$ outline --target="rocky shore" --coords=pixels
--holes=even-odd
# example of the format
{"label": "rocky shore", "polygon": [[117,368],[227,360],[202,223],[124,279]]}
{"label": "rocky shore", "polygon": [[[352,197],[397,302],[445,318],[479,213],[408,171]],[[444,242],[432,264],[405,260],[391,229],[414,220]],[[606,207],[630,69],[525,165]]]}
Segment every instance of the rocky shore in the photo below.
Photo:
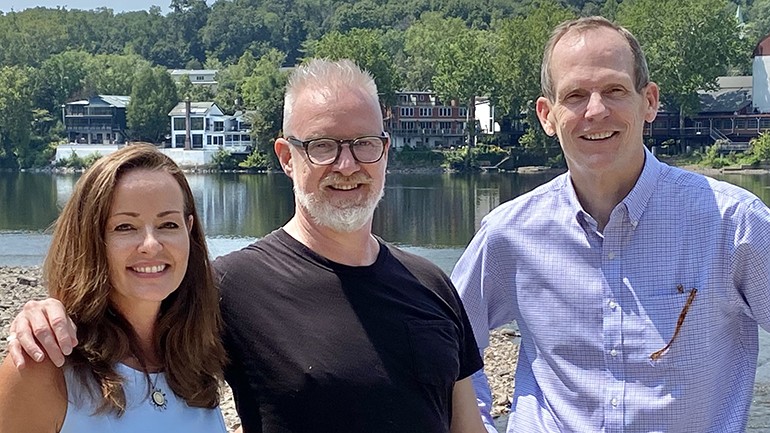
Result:
{"label": "rocky shore", "polygon": [[[500,416],[508,413],[514,382],[514,373],[518,357],[517,330],[512,327],[504,327],[493,332],[490,338],[490,346],[485,353],[485,370],[488,376],[493,393],[493,415]],[[40,267],[6,267],[0,266],[0,357],[5,358],[6,352],[6,339],[10,322],[24,302],[30,299],[41,299],[46,297],[46,290],[40,282]],[[232,394],[225,384],[221,405],[228,426],[232,431],[240,425],[234,406]]]}

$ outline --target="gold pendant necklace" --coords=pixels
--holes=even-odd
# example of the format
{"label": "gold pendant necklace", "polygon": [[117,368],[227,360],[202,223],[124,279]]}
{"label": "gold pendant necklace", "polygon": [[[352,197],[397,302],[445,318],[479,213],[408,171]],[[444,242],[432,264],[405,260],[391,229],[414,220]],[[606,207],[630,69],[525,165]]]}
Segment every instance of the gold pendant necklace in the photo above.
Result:
{"label": "gold pendant necklace", "polygon": [[152,390],[150,396],[150,400],[152,404],[156,409],[161,410],[165,410],[167,407],[167,402],[165,393],[157,386],[158,379],[162,373],[157,373],[153,384],[152,385]]}

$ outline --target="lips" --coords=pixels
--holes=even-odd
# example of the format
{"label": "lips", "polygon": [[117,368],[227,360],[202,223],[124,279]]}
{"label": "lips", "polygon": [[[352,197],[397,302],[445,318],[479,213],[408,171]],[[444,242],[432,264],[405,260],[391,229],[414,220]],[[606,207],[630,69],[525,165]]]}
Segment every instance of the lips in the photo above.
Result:
{"label": "lips", "polygon": [[371,184],[372,180],[359,172],[355,175],[347,177],[336,174],[330,174],[321,181],[321,187],[327,187],[335,190],[346,191],[354,190],[364,185]]}
{"label": "lips", "polygon": [[612,131],[605,131],[603,132],[599,132],[587,134],[583,135],[582,138],[589,140],[601,140],[606,139],[614,135],[616,133]]}

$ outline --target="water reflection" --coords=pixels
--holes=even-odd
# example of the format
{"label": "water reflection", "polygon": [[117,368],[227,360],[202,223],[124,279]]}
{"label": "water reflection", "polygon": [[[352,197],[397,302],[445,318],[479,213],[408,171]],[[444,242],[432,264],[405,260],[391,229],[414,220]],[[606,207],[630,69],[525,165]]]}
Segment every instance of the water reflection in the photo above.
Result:
{"label": "water reflection", "polygon": [[[486,173],[468,175],[450,174],[393,174],[388,175],[385,196],[375,215],[374,232],[393,242],[416,246],[433,247],[464,247],[478,228],[481,218],[500,203],[523,193],[552,178],[556,174],[529,174],[525,175]],[[281,226],[292,216],[294,207],[290,180],[284,174],[187,174],[207,236],[215,237],[258,238]],[[79,175],[61,175],[0,172],[0,196],[3,206],[0,216],[0,231],[42,231],[50,225],[71,195]]]}

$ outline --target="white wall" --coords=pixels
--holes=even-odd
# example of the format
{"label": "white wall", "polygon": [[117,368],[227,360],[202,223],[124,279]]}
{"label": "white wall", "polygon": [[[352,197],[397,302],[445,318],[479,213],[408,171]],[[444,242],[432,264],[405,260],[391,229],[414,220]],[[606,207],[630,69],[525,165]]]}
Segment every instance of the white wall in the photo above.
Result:
{"label": "white wall", "polygon": [[[186,151],[181,148],[161,148],[159,150],[170,157],[179,165],[183,167],[192,167],[210,164],[213,156],[219,149],[198,149]],[[62,144],[57,147],[55,161],[70,158],[73,152],[80,158],[84,158],[96,153],[102,156],[108,155],[118,149],[118,145],[80,145]]]}
{"label": "white wall", "polygon": [[770,113],[770,56],[756,56],[753,61],[752,99],[753,107],[762,113]]}

